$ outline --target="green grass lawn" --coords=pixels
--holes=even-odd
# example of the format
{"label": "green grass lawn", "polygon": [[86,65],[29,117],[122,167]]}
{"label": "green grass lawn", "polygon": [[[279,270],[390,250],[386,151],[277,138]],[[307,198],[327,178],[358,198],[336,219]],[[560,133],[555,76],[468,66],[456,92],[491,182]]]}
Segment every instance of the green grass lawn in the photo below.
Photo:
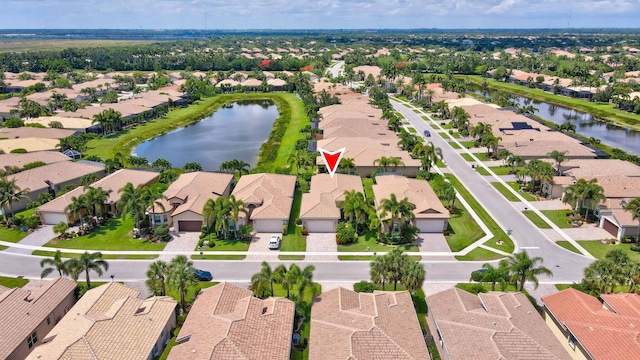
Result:
{"label": "green grass lawn", "polygon": [[225,254],[222,252],[218,253],[220,254],[213,254],[209,253],[209,254],[205,253],[204,255],[192,255],[189,257],[193,260],[244,260],[246,257],[246,255],[231,255]]}
{"label": "green grass lawn", "polygon": [[461,148],[457,143],[453,142],[449,142],[449,145],[454,149],[461,149]]}
{"label": "green grass lawn", "polygon": [[448,134],[452,137],[457,139],[461,138],[461,136],[458,131],[451,131],[453,132],[448,132]]}
{"label": "green grass lawn", "polygon": [[[7,228],[0,226],[0,240],[14,243],[18,242],[28,235],[27,232],[23,232],[18,228]],[[15,217],[19,217],[26,218],[32,216],[34,213],[34,209],[28,209],[21,211],[14,214]]]}
{"label": "green grass lawn", "polygon": [[[481,152],[479,153],[472,153],[481,161],[486,161],[491,160],[487,157],[486,152]],[[461,155],[465,160],[470,161],[475,161],[472,157],[472,156],[466,153],[461,154]]]}
{"label": "green grass lawn", "polygon": [[459,143],[464,147],[469,149],[474,148],[474,141],[460,141]]}
{"label": "green grass lawn", "polygon": [[[246,251],[249,249],[250,243],[249,241],[228,240],[222,239],[217,239],[212,235],[209,239],[209,237],[205,238],[206,241],[213,241],[216,245],[213,247],[206,246],[201,249],[206,252],[213,251],[218,251],[222,252],[227,251]],[[194,251],[198,251],[198,246],[195,247]]]}
{"label": "green grass lawn", "polygon": [[272,169],[288,165],[288,158],[294,151],[296,141],[303,138],[305,136],[300,130],[311,123],[306,115],[304,105],[301,100],[296,97],[296,94],[290,93],[273,93],[265,95],[276,96],[281,99],[280,103],[276,101],[276,105],[286,103],[291,110],[291,118],[280,144],[277,157],[275,161],[272,165]]}
{"label": "green grass lawn", "polygon": [[578,254],[582,254],[568,241],[563,240],[561,241],[556,241],[556,245],[560,245],[559,246]]}
{"label": "green grass lawn", "polygon": [[103,250],[121,250],[144,251],[162,251],[167,243],[151,243],[145,240],[131,238],[130,234],[134,226],[134,222],[129,216],[124,219],[120,218],[113,218],[103,225],[96,231],[90,234],[66,240],[53,239],[44,246],[56,248],[80,249]]}
{"label": "green grass lawn", "polygon": [[411,133],[417,133],[417,130],[415,128],[411,127],[407,127],[407,130]]}
{"label": "green grass lawn", "polygon": [[306,251],[306,236],[302,235],[301,230],[303,229],[295,224],[295,220],[300,217],[300,212],[302,193],[300,190],[296,190],[294,196],[293,202],[287,229],[287,234],[283,238],[280,250],[281,252],[294,251],[302,252]]}
{"label": "green grass lawn", "polygon": [[[195,298],[201,289],[205,289],[214,286],[218,284],[218,282],[210,281],[211,282],[199,281],[196,285],[190,286],[188,287],[188,291],[185,297],[186,301],[192,304],[194,302]],[[179,293],[175,290],[167,287],[167,295],[173,297],[176,301],[180,302],[180,297]]]}
{"label": "green grass lawn", "polygon": [[[573,228],[568,222],[567,215],[572,213],[571,210],[542,210],[541,212],[560,228]],[[530,220],[539,228],[548,229],[552,227],[545,222],[536,214],[531,210],[526,210],[522,213]]]}
{"label": "green grass lawn", "polygon": [[[457,288],[476,294],[480,292],[486,292],[491,291],[491,283],[458,283],[456,286]],[[503,291],[501,285],[497,283],[495,291],[516,292],[517,290],[515,285],[507,283]]]}
{"label": "green grass lawn", "polygon": [[362,181],[366,199],[371,202],[374,198],[374,196],[372,188],[373,184],[373,179],[371,178],[362,178]]}
{"label": "green grass lawn", "polygon": [[587,250],[590,254],[599,259],[604,258],[607,253],[611,250],[616,249],[622,249],[628,254],[630,259],[634,261],[640,261],[640,252],[631,251],[630,248],[633,244],[626,243],[622,244],[609,245],[605,245],[596,240],[583,240],[578,242],[581,246]]}
{"label": "green grass lawn", "polygon": [[[137,255],[131,254],[121,255],[107,254],[103,254],[103,259],[118,259],[141,260],[146,260],[155,259],[159,256],[155,255]],[[32,255],[39,256],[53,257],[56,253],[53,251],[47,251],[37,250],[32,252]],[[77,258],[82,254],[76,253],[72,253],[62,252],[62,258]]]}
{"label": "green grass lawn", "polygon": [[[518,198],[502,184],[497,182],[490,183],[509,201],[520,201],[520,199]],[[520,191],[520,185],[516,182],[508,182],[507,184],[516,191],[528,201],[536,201],[536,198],[530,194],[524,191]]]}
{"label": "green grass lawn", "polygon": [[12,288],[21,287],[28,283],[29,279],[6,277],[0,276],[0,286],[3,286],[8,288]]}
{"label": "green grass lawn", "polygon": [[470,252],[466,255],[462,256],[455,256],[456,259],[460,261],[483,261],[494,260],[499,259],[504,257],[504,256],[489,250],[482,248],[478,247]]}
{"label": "green grass lawn", "polygon": [[[368,251],[372,252],[387,252],[393,249],[395,246],[381,244],[376,241],[376,235],[374,231],[369,230],[359,236],[357,242],[347,245],[338,245],[338,251],[343,252],[364,252]],[[406,252],[419,252],[419,249],[416,245],[410,244],[406,245],[398,245],[402,250]]]}
{"label": "green grass lawn", "polygon": [[[488,168],[497,175],[499,176],[504,175],[508,175],[512,174],[512,168],[508,166],[493,166]],[[483,167],[477,169],[478,173],[479,173],[484,176],[486,176],[490,175]],[[515,171],[521,171],[525,168],[521,167],[517,167]]]}
{"label": "green grass lawn", "polygon": [[450,121],[448,122],[447,123],[443,125],[440,122],[440,126],[444,129],[453,129],[452,123]]}
{"label": "green grass lawn", "polygon": [[426,116],[421,116],[422,119],[426,121],[430,121],[428,117]]}
{"label": "green grass lawn", "polygon": [[466,209],[460,206],[455,208],[457,214],[453,214],[449,220],[449,225],[450,235],[445,237],[446,240],[452,252],[457,252],[462,250],[484,236],[485,234]]}

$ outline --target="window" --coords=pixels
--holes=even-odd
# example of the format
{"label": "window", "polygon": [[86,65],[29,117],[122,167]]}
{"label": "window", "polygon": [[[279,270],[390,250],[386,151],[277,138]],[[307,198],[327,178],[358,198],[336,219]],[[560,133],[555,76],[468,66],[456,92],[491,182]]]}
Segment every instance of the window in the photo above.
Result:
{"label": "window", "polygon": [[161,216],[159,215],[155,215],[154,218],[154,223],[157,224],[161,223]]}
{"label": "window", "polygon": [[155,357],[159,355],[158,354],[157,344],[154,344],[152,351],[152,357],[155,358]]}
{"label": "window", "polygon": [[50,325],[51,322],[49,317],[47,317],[46,321],[47,319],[47,325]]}
{"label": "window", "polygon": [[570,335],[569,338],[569,344],[572,349],[575,349],[576,342],[576,338],[572,335]]}
{"label": "window", "polygon": [[163,221],[165,224],[168,220],[168,217],[169,216],[165,215],[163,217]]}
{"label": "window", "polygon": [[37,338],[37,334],[35,331],[28,337],[27,342],[29,349],[30,349],[35,346],[38,340]]}

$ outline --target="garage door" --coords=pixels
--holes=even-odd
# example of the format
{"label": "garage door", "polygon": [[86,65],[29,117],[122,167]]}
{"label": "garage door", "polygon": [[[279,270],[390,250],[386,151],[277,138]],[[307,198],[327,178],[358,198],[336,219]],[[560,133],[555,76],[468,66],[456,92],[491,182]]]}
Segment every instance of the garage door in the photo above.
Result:
{"label": "garage door", "polygon": [[438,233],[443,231],[444,224],[444,220],[417,220],[416,225],[419,229],[421,233]]}
{"label": "garage door", "polygon": [[253,225],[255,232],[274,233],[280,233],[282,230],[283,220],[268,220],[260,219],[258,220],[254,220]]}
{"label": "garage door", "polygon": [[305,220],[304,224],[308,231],[312,233],[330,233],[335,232],[334,221],[332,220]]}
{"label": "garage door", "polygon": [[181,220],[183,221],[178,221],[178,231],[199,232],[201,231],[202,223],[202,221],[186,220]]}
{"label": "garage door", "polygon": [[616,237],[617,237],[618,231],[618,227],[612,222],[609,219],[605,218],[604,218],[603,227],[603,229],[610,233],[612,235]]}
{"label": "garage door", "polygon": [[53,213],[45,213],[44,212],[43,217],[44,224],[49,225],[55,225],[61,222],[67,222],[68,220],[66,215],[65,214]]}

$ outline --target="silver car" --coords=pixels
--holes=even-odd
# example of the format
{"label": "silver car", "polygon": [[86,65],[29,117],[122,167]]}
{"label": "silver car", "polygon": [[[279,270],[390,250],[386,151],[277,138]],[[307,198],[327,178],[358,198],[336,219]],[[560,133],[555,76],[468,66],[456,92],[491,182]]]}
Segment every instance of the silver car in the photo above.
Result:
{"label": "silver car", "polygon": [[281,239],[280,236],[276,235],[272,235],[269,240],[269,244],[268,245],[269,249],[271,249],[275,250],[279,249],[281,243]]}

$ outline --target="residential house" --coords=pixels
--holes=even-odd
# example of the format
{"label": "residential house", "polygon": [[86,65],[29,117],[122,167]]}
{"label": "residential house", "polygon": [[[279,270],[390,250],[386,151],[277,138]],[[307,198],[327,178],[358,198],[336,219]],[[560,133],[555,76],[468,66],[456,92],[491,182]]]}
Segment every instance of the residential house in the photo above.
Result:
{"label": "residential house", "polygon": [[316,296],[312,301],[309,352],[309,360],[332,359],[336,360],[395,359],[430,359],[411,296],[408,291],[390,292],[359,293],[340,287]]}
{"label": "residential house", "polygon": [[62,125],[63,129],[76,130],[85,133],[87,132],[100,133],[99,124],[94,123],[93,119],[78,117],[50,116],[52,117],[41,117],[29,120],[25,123],[30,124],[39,124],[44,126],[49,127],[51,122],[54,121],[58,122]]}
{"label": "residential house", "polygon": [[173,347],[168,357],[169,360],[200,359],[233,360],[237,359],[256,360],[272,360],[289,359],[291,349],[295,309],[295,304],[288,299],[271,297],[263,300],[252,296],[252,291],[225,282],[203,290],[197,298],[189,314],[176,339],[178,344]]}
{"label": "residential house", "polygon": [[173,226],[176,231],[193,231],[200,232],[203,224],[203,208],[206,202],[210,199],[214,200],[221,196],[228,197],[231,191],[231,186],[234,178],[232,174],[207,172],[193,172],[183,174],[174,182],[170,185],[164,193],[167,199],[160,201],[164,210],[158,205],[150,207],[147,211],[150,217],[150,221],[155,225],[164,224],[169,224]]}
{"label": "residential house", "polygon": [[46,128],[24,127],[19,127],[17,128],[4,128],[0,130],[0,138],[13,139],[27,139],[31,138],[50,139],[55,139],[57,140],[71,136],[77,135],[79,132],[74,130],[68,129]]}
{"label": "residential house", "polygon": [[288,175],[272,174],[263,173],[261,174],[252,174],[242,176],[236,185],[232,193],[237,200],[242,200],[249,211],[249,218],[250,222],[241,215],[238,225],[252,225],[255,232],[276,233],[281,232],[283,225],[287,225],[290,215],[295,190],[296,180],[295,176]]}
{"label": "residential house", "polygon": [[530,359],[559,359],[565,360],[572,359],[558,340],[547,327],[537,311],[524,293],[518,292],[505,293],[501,292],[480,293],[476,295],[454,287],[427,297],[428,314],[427,320],[430,333],[438,349],[441,358],[449,360],[487,360],[502,359],[507,360]]}
{"label": "residential house", "polygon": [[[116,213],[116,204],[120,199],[121,194],[120,191],[129,181],[134,187],[141,186],[148,186],[158,181],[159,173],[151,171],[127,169],[121,169],[89,185],[94,188],[101,188],[108,193],[108,197],[104,204],[107,212]],[[66,209],[71,202],[73,197],[79,197],[87,191],[83,187],[79,187],[40,206],[36,209],[40,215],[41,222],[46,225],[54,225],[63,222],[71,223],[76,220],[69,215]]]}
{"label": "residential house", "polygon": [[0,285],[0,340],[0,358],[8,360],[23,360],[40,343],[48,332],[53,328],[75,303],[76,299],[75,293],[76,283],[69,279],[60,277],[54,280],[32,280],[21,288],[7,288]]}
{"label": "residential house", "polygon": [[43,162],[46,164],[68,161],[72,160],[68,156],[56,151],[42,151],[44,152],[39,152],[19,154],[14,153],[4,154],[0,154],[0,169],[18,168],[22,169],[27,164],[38,162]]}
{"label": "residential house", "polygon": [[166,296],[139,299],[140,292],[117,282],[110,282],[87,291],[60,322],[42,339],[42,344],[35,348],[27,359],[34,360],[75,359],[117,359],[140,360],[152,359],[160,355],[171,337],[171,331],[176,325],[176,314],[175,310],[177,303],[173,298]]}
{"label": "residential house", "polygon": [[30,152],[49,151],[56,150],[59,144],[59,139],[41,138],[14,138],[0,141],[0,150],[5,153],[9,153],[14,150],[21,149]]}
{"label": "residential house", "polygon": [[[48,193],[54,196],[67,185],[78,185],[81,177],[90,174],[96,174],[99,178],[105,175],[104,165],[78,163],[65,161],[53,163],[23,171],[8,176],[9,180],[16,180],[16,185],[21,189],[28,189],[27,197],[23,200],[12,204],[13,211],[18,211],[24,209],[28,203],[37,199],[40,194]],[[4,206],[3,211],[6,212],[9,208]]]}
{"label": "residential house", "polygon": [[373,187],[376,208],[380,207],[384,199],[389,199],[393,193],[399,202],[406,197],[410,203],[415,204],[415,210],[413,211],[415,218],[413,225],[418,228],[421,233],[442,233],[447,227],[450,216],[449,212],[443,205],[427,181],[408,178],[402,176],[392,175],[386,175],[382,176],[378,175],[376,178],[376,183]]}
{"label": "residential house", "polygon": [[548,326],[573,359],[589,359],[626,360],[640,358],[640,344],[637,340],[640,336],[640,331],[638,325],[640,321],[640,295],[627,293],[611,294],[601,294],[601,300],[572,288],[567,289],[541,298],[544,303],[543,316]]}
{"label": "residential house", "polygon": [[310,232],[329,233],[335,232],[338,221],[344,217],[338,203],[345,200],[344,191],[356,191],[364,194],[361,178],[356,175],[336,174],[332,177],[328,174],[318,174],[311,177],[310,192],[302,195],[300,218],[304,227]]}

